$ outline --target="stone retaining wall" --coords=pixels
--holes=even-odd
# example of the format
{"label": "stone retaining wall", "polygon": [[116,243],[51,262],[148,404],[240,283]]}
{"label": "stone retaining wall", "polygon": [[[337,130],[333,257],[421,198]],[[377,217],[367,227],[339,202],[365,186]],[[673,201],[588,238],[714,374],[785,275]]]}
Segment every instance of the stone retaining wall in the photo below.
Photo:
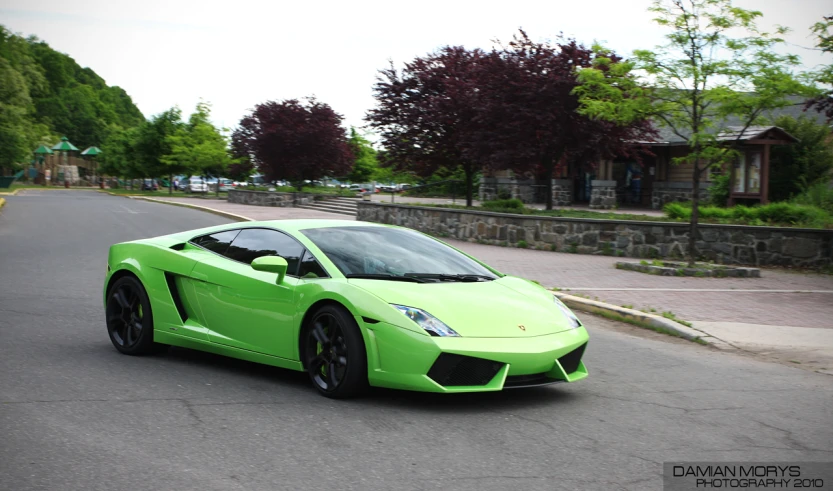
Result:
{"label": "stone retaining wall", "polygon": [[[406,226],[432,235],[489,244],[526,247],[556,251],[647,258],[681,258],[687,253],[689,229],[686,223],[540,217],[369,202],[359,202],[357,220]],[[833,231],[809,229],[703,224],[699,226],[697,247],[702,259],[728,264],[758,265],[783,265],[809,267],[833,265]]]}
{"label": "stone retaining wall", "polygon": [[[693,195],[693,187],[692,183],[686,182],[654,182],[652,192],[652,209],[662,209],[665,204],[672,202],[691,202]],[[701,203],[708,203],[710,195],[708,188],[709,183],[701,181],[699,193]]]}
{"label": "stone retaining wall", "polygon": [[228,202],[242,204],[258,206],[287,207],[291,207],[298,205],[308,204],[315,200],[317,195],[306,193],[294,193],[244,190],[240,189],[232,189],[228,191]]}

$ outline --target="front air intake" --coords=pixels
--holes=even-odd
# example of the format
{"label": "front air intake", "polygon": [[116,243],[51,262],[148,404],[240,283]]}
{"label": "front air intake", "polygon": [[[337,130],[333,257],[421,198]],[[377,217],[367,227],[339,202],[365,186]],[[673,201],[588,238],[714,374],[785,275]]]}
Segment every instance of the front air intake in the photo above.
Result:
{"label": "front air intake", "polygon": [[577,370],[586,347],[586,342],[574,350],[559,358],[558,360],[565,373],[570,374]]}
{"label": "front air intake", "polygon": [[489,383],[505,364],[502,363],[478,358],[446,353],[441,353],[427,374],[434,381],[443,386],[482,386]]}

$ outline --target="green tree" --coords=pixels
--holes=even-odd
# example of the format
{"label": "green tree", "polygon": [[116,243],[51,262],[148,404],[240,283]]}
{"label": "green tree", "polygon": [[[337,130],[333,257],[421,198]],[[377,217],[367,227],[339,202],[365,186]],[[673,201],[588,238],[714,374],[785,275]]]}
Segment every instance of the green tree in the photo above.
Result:
{"label": "green tree", "polygon": [[140,164],[137,152],[135,147],[139,137],[139,128],[133,128],[126,130],[116,128],[111,132],[109,137],[102,145],[102,153],[100,165],[100,170],[103,175],[122,177],[133,179],[145,175],[143,166]]}
{"label": "green tree", "polygon": [[[197,106],[195,112],[191,115],[187,124],[178,126],[174,132],[166,135],[164,142],[167,147],[167,152],[159,159],[167,168],[167,173],[172,176],[173,174],[187,171],[218,176],[224,175],[225,171],[229,165],[237,161],[229,155],[228,140],[210,121],[210,104],[201,101]],[[219,193],[219,183],[215,192]]]}
{"label": "green tree", "polygon": [[712,167],[720,166],[737,158],[737,151],[717,137],[731,126],[738,139],[749,126],[762,122],[762,116],[766,111],[791,105],[790,95],[811,95],[814,91],[800,83],[791,72],[799,63],[797,56],[779,54],[786,28],[778,27],[773,34],[759,30],[755,21],[762,16],[761,12],[736,7],[728,0],[656,0],[650,9],[656,16],[655,23],[671,31],[666,36],[668,43],[653,50],[636,50],[633,59],[626,63],[608,64],[603,56],[597,58],[595,67],[580,71],[581,86],[575,91],[581,96],[583,114],[624,124],[639,118],[651,117],[668,127],[689,145],[689,155],[672,160],[674,164],[688,163],[692,164],[692,208],[687,256],[691,264],[697,259],[696,242],[698,238],[699,196],[702,176]]}
{"label": "green tree", "polygon": [[[828,123],[833,122],[833,64],[827,64],[817,71],[810,74],[811,81],[825,88],[823,93],[815,97],[809,102],[808,106],[813,107],[819,112],[824,114],[827,119]],[[816,48],[826,54],[833,54],[833,16],[825,16],[822,21],[816,23],[811,27],[811,31],[816,38]]]}
{"label": "green tree", "polygon": [[164,175],[168,176],[179,169],[175,166],[171,166],[168,160],[173,151],[173,143],[170,138],[177,134],[184,125],[181,118],[181,112],[179,108],[175,107],[154,116],[137,128],[136,132],[132,134],[135,138],[132,143],[137,165],[141,170],[143,177],[159,177]]}
{"label": "green tree", "polygon": [[346,178],[352,182],[367,182],[373,180],[377,176],[379,169],[379,164],[377,160],[377,152],[373,147],[369,140],[360,135],[354,127],[351,127],[348,143],[353,154],[354,160],[351,172]]}
{"label": "green tree", "polygon": [[805,115],[797,119],[787,116],[776,118],[775,123],[800,141],[791,145],[774,146],[771,151],[770,168],[770,196],[773,201],[783,201],[803,192],[816,183],[830,180],[833,167],[833,146],[831,142],[831,129],[826,125],[818,123]]}
{"label": "green tree", "polygon": [[28,122],[26,117],[30,110],[32,103],[25,80],[21,74],[11,66],[7,60],[0,58],[0,168],[10,168],[28,156],[30,150],[26,135],[26,126]]}

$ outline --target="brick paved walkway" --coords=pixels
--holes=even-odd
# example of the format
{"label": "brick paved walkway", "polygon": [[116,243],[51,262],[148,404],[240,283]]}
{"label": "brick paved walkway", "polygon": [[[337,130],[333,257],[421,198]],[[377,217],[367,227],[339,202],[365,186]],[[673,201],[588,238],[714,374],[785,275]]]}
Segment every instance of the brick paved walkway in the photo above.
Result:
{"label": "brick paved walkway", "polygon": [[[614,264],[619,258],[498,247],[454,240],[447,240],[451,244],[491,265],[500,271],[538,281],[544,286],[564,288],[612,304],[674,312],[679,318],[691,321],[719,321],[781,326],[792,326],[833,329],[833,276],[764,269],[761,278],[726,278],[662,277],[615,269]],[[171,201],[196,204],[261,220],[307,218],[352,219],[346,216],[306,209],[261,207],[228,203],[224,201],[171,197]],[[783,291],[801,290],[808,293],[792,293]],[[678,291],[688,288],[695,291]]]}

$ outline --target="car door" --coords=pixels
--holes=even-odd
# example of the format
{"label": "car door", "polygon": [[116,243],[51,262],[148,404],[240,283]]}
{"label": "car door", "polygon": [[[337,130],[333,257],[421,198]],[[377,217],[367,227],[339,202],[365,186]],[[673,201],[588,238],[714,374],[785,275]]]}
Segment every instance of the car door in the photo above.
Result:
{"label": "car door", "polygon": [[[209,342],[285,358],[296,358],[297,342],[294,338],[292,324],[295,313],[294,297],[299,263],[305,248],[292,237],[273,229],[249,228],[240,231],[222,255],[213,255],[197,264],[190,275],[198,282],[197,298],[207,324]],[[276,284],[277,274],[252,270],[251,263],[255,258],[268,255],[277,255],[285,258],[288,264],[287,274],[281,284]]]}

